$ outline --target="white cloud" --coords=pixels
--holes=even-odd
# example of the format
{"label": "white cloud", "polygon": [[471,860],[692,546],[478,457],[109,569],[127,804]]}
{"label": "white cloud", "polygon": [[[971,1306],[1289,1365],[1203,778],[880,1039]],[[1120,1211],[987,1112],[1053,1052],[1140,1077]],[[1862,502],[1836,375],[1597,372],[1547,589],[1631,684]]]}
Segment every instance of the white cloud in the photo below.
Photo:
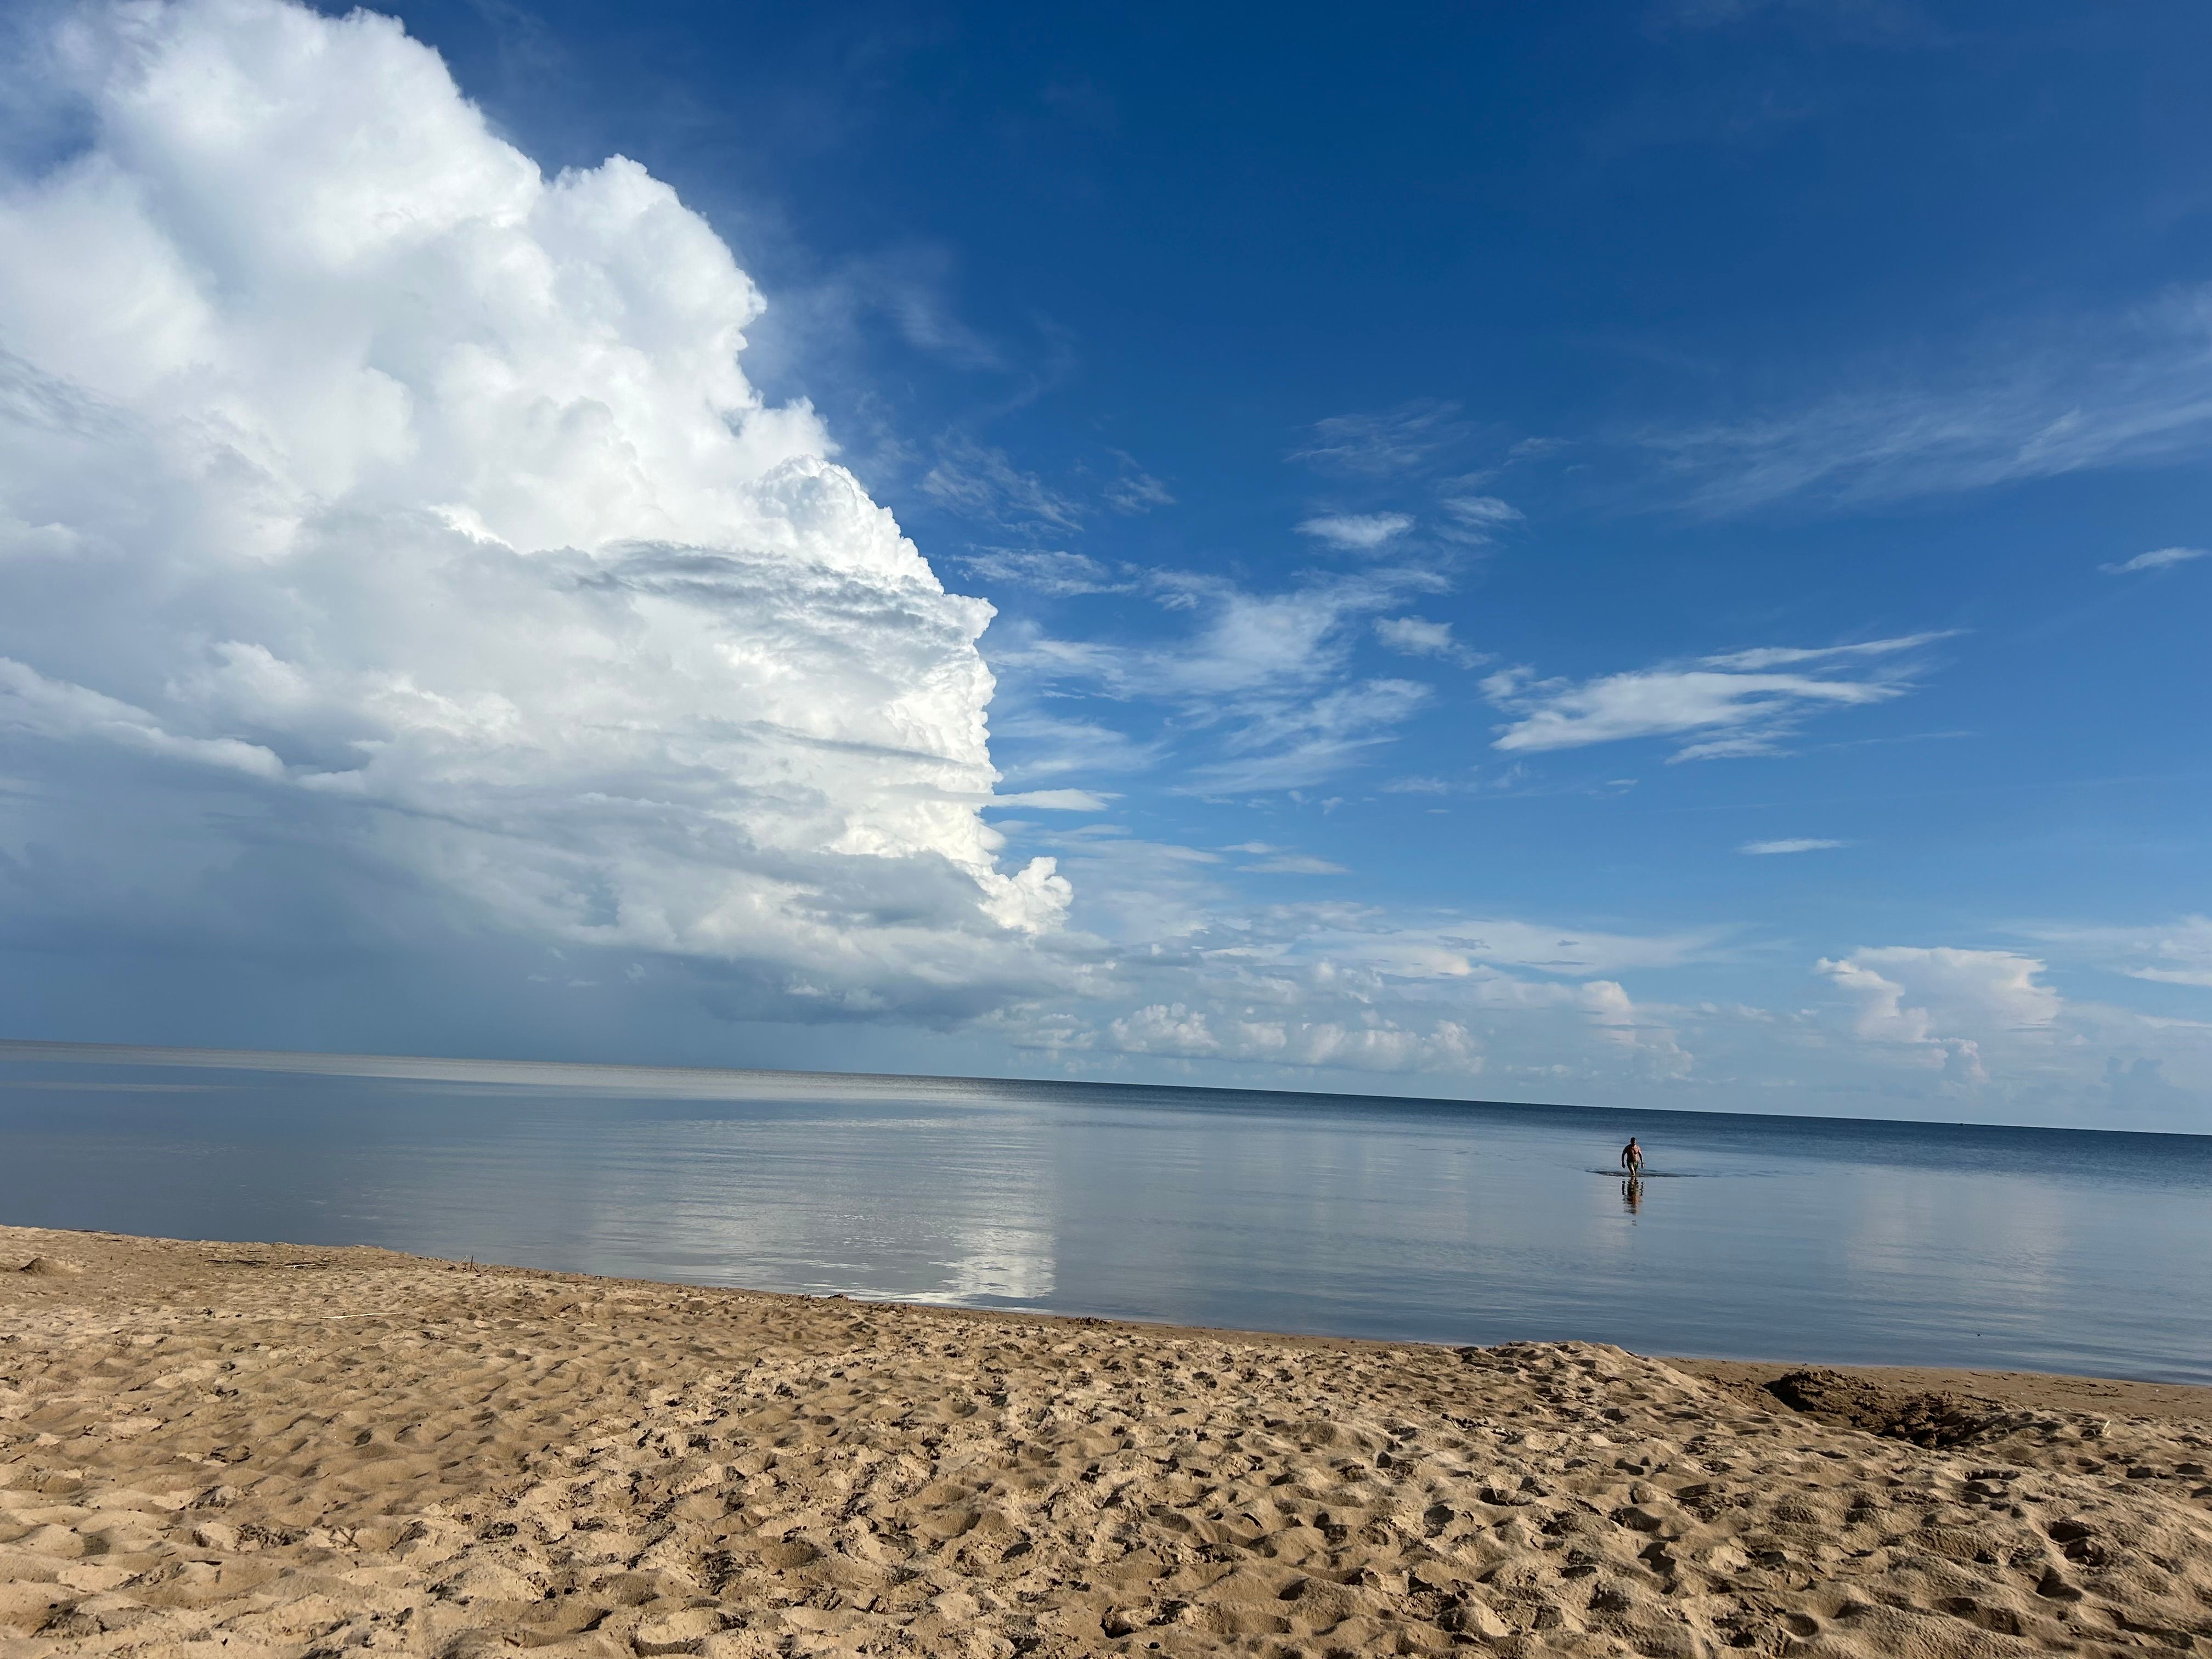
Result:
{"label": "white cloud", "polygon": [[1017,467],[1002,449],[981,444],[963,434],[954,434],[939,440],[936,460],[921,481],[921,489],[948,510],[973,520],[1015,529],[1040,526],[1057,531],[1079,529],[1082,516],[1077,505],[1033,475]]}
{"label": "white cloud", "polygon": [[1150,1005],[1110,1023],[1112,1045],[1124,1052],[1182,1058],[1217,1059],[1381,1073],[1449,1071],[1468,1076],[1480,1071],[1483,1061],[1468,1030],[1453,1021],[1437,1021],[1425,1034],[1378,1019],[1365,1024],[1266,1019],[1211,1019],[1204,1011],[1176,1003]]}
{"label": "white cloud", "polygon": [[2166,925],[2136,927],[2040,927],[2026,930],[2029,936],[2080,954],[2112,971],[2149,982],[2212,988],[2212,917],[2189,915]]}
{"label": "white cloud", "polygon": [[[1910,668],[1890,659],[1944,635],[1924,634],[1843,647],[1759,648],[1708,657],[1695,664],[1610,675],[1577,684],[1564,680],[1536,681],[1526,669],[1502,671],[1482,682],[1490,701],[1516,716],[1492,744],[1500,750],[1538,751],[1642,738],[1706,734],[1675,752],[1677,761],[1772,754],[1810,714],[1824,709],[1869,705],[1892,700],[1911,689]],[[1858,678],[1841,674],[1836,659],[1876,659],[1873,670]],[[1757,672],[1769,665],[1811,665],[1814,672],[1792,674]]]}
{"label": "white cloud", "polygon": [[1325,470],[1361,477],[1381,477],[1416,471],[1464,439],[1469,431],[1455,403],[1418,399],[1389,410],[1357,413],[1326,418],[1312,424],[1307,442],[1290,452],[1288,458]]}
{"label": "white cloud", "polygon": [[1398,726],[1432,698],[1429,687],[1399,679],[1371,679],[1339,687],[1309,700],[1276,698],[1248,700],[1222,742],[1228,757],[1192,769],[1189,787],[1194,792],[1219,797],[1298,788],[1315,784],[1360,761],[1376,749],[1395,740]]}
{"label": "white cloud", "polygon": [[1173,505],[1176,499],[1159,479],[1134,468],[1107,485],[1103,494],[1109,506],[1120,512],[1133,515],[1148,513],[1158,507]]}
{"label": "white cloud", "polygon": [[1451,623],[1411,617],[1378,619],[1373,623],[1377,638],[1388,647],[1404,655],[1434,657],[1471,666],[1489,659],[1480,653],[1469,651],[1454,641]]}
{"label": "white cloud", "polygon": [[1688,483],[1688,504],[1713,512],[1739,512],[1804,494],[1852,505],[1961,491],[2114,465],[2153,464],[2203,453],[2212,441],[2212,288],[2195,288],[2118,317],[2033,339],[1992,340],[1983,344],[1980,361],[1958,365],[1945,380],[1899,380],[1831,396],[1789,412],[1643,436],[1641,443]]}
{"label": "white cloud", "polygon": [[1357,763],[1396,736],[1397,727],[1431,698],[1430,688],[1400,678],[1350,679],[1346,672],[1356,628],[1376,611],[1399,603],[1408,590],[1433,590],[1438,580],[1425,572],[1385,569],[1264,594],[1212,579],[1158,576],[1164,597],[1195,617],[1190,635],[1164,643],[1130,645],[1063,639],[1019,628],[994,635],[993,661],[1020,686],[1091,686],[1117,700],[1167,703],[1177,712],[1188,738],[1210,736],[1220,756],[1189,769],[1188,788],[1218,797],[1304,787]]}
{"label": "white cloud", "polygon": [[1523,520],[1523,513],[1498,497],[1486,495],[1446,497],[1438,503],[1455,523],[1457,538],[1469,542],[1486,542],[1507,526]]}
{"label": "white cloud", "polygon": [[1389,976],[1413,979],[1474,979],[1486,968],[1514,969],[1577,978],[1674,966],[1698,959],[1713,951],[1720,935],[1711,930],[1656,935],[1623,934],[1497,917],[1457,918],[1419,923],[1368,913],[1339,914],[1310,921],[1300,947],[1342,962],[1358,963]]}
{"label": "white cloud", "polygon": [[2010,951],[1966,951],[1942,945],[1887,945],[1813,964],[1850,994],[1858,1007],[1857,1036],[1905,1044],[1943,1044],[1961,1030],[2047,1030],[2058,1020],[2059,994],[2037,980],[2049,969],[2035,957]]}
{"label": "white cloud", "polygon": [[[1181,952],[1153,973],[1172,975],[1173,990],[1108,1023],[1103,1036],[1109,1049],[1237,1066],[1334,1066],[1384,1073],[1489,1073],[1540,1079],[1546,1092],[1574,1079],[1589,1087],[1628,1081],[1670,1089],[1688,1077],[1695,1062],[1677,1036],[1675,1012],[1636,1000],[1616,979],[1588,976],[1594,961],[1647,966],[1680,963],[1699,953],[1710,938],[1646,939],[1568,932],[1517,921],[1419,921],[1350,902],[1314,902],[1212,917],[1183,934]],[[1484,957],[1522,962],[1541,978],[1502,970]],[[1125,960],[1138,983],[1146,976],[1146,959],[1133,952]]]}
{"label": "white cloud", "polygon": [[1018,805],[1036,810],[1091,813],[1105,811],[1115,796],[1078,788],[1060,788],[997,794],[991,803],[996,806]]}
{"label": "white cloud", "polygon": [[1710,656],[1700,659],[1703,666],[1730,672],[1754,672],[1773,668],[1844,659],[1893,656],[1954,635],[1955,630],[1943,630],[1826,647],[1760,647]]}
{"label": "white cloud", "polygon": [[1161,744],[1139,740],[1125,731],[1093,721],[1066,717],[1030,703],[1010,701],[1002,695],[994,704],[991,720],[995,758],[1011,777],[1020,781],[1073,774],[1141,773],[1158,765],[1163,753]]}
{"label": "white cloud", "polygon": [[872,314],[888,320],[904,343],[916,350],[963,368],[1003,370],[1008,366],[1000,346],[960,319],[947,291],[956,273],[951,251],[940,246],[921,243],[847,258],[799,293],[778,301],[779,320],[786,336],[798,331],[817,344],[830,338],[849,349],[864,318]]}
{"label": "white cloud", "polygon": [[1411,529],[1415,520],[1402,513],[1386,512],[1364,514],[1338,514],[1317,516],[1302,522],[1296,526],[1297,533],[1326,541],[1339,548],[1360,551],[1372,550]]}
{"label": "white cloud", "polygon": [[1787,838],[1746,842],[1737,849],[1742,854],[1756,855],[1779,855],[1845,848],[1852,843],[1840,840],[1809,838]]}
{"label": "white cloud", "polygon": [[2179,564],[2212,556],[2212,549],[2172,546],[2140,554],[2123,562],[2102,564],[2098,568],[2107,574],[2125,574],[2152,570],[2170,568]]}
{"label": "white cloud", "polygon": [[1258,873],[1305,875],[1329,875],[1347,873],[1346,867],[1311,855],[1291,853],[1279,853],[1252,864],[1240,866],[1243,871]]}
{"label": "white cloud", "polygon": [[1376,635],[1385,645],[1405,654],[1441,656],[1450,653],[1455,648],[1450,624],[1416,617],[1378,618],[1374,625]]}
{"label": "white cloud", "polygon": [[2047,968],[2042,961],[2007,951],[1933,947],[1893,946],[1858,950],[1840,959],[1820,959],[1814,969],[1830,978],[1855,1005],[1854,1033],[1868,1042],[1894,1047],[1959,1084],[1980,1084],[1989,1080],[1983,1050],[1992,1039],[2050,1031],[2063,1006],[2056,992],[2038,981]]}
{"label": "white cloud", "polygon": [[1118,578],[1106,566],[1086,556],[1069,551],[994,548],[979,548],[958,557],[961,567],[977,581],[1021,586],[1053,598],[1132,591],[1133,583]]}
{"label": "white cloud", "polygon": [[[1070,892],[1048,859],[1008,873],[978,810],[996,781],[984,735],[992,680],[975,647],[990,607],[947,593],[913,545],[841,467],[810,407],[765,405],[736,362],[762,300],[714,232],[638,165],[621,158],[549,180],[459,96],[436,56],[374,14],[331,18],[275,0],[185,0],[74,13],[51,71],[79,106],[86,148],[0,186],[0,547],[12,588],[0,625],[0,720],[13,766],[47,787],[9,801],[11,844],[79,835],[73,798],[99,793],[106,836],[137,838],[112,865],[142,909],[204,906],[211,867],[242,864],[276,836],[332,890],[371,866],[426,885],[511,935],[691,960],[787,1014],[963,1013],[1060,972],[1026,940],[1059,929]],[[949,444],[944,495],[1049,519],[1061,508],[975,446]],[[227,834],[236,841],[196,869],[169,851]]]}
{"label": "white cloud", "polygon": [[1917,6],[1899,0],[1677,0],[1660,11],[1659,21],[1685,28],[1712,28],[1737,24],[1766,15],[1778,15],[1796,22],[1813,24],[1849,40],[1891,45],[1922,45],[1945,38],[1943,30]]}

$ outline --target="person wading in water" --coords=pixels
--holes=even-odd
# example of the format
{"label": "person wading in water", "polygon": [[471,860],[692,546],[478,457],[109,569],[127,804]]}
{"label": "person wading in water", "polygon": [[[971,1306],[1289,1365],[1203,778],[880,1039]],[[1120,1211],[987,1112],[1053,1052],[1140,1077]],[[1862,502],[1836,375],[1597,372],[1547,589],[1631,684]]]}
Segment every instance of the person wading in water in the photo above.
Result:
{"label": "person wading in water", "polygon": [[1620,1162],[1622,1168],[1632,1177],[1639,1176],[1643,1171],[1644,1152],[1636,1138],[1632,1136],[1620,1154]]}

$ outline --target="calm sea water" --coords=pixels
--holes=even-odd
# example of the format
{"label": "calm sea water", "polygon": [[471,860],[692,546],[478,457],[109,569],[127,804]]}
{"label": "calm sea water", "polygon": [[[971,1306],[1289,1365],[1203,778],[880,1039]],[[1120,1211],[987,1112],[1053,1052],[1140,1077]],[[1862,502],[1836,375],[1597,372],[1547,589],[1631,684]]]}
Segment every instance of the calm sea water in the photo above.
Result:
{"label": "calm sea water", "polygon": [[[2032,1368],[2212,1383],[2212,1138],[1071,1085],[210,1054],[0,1042],[0,1221],[181,1237],[379,1244],[421,1253],[635,1277],[1268,1329],[1460,1342],[1578,1336],[1660,1353]],[[1651,1175],[1633,1194],[1606,1170],[1631,1132],[1650,1148]]]}

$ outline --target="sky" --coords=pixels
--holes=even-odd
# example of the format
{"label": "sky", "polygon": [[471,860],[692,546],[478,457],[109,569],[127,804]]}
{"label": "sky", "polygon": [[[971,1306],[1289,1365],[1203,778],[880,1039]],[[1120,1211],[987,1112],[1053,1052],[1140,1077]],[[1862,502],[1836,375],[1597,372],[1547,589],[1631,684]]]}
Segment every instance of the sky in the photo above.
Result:
{"label": "sky", "polygon": [[2201,95],[2212,19],[2201,7],[1690,0],[1539,8],[1079,8],[407,1],[356,13],[262,0],[38,1],[6,20],[0,138],[0,1036],[57,1040],[1002,1075],[2212,1133],[2212,101]]}

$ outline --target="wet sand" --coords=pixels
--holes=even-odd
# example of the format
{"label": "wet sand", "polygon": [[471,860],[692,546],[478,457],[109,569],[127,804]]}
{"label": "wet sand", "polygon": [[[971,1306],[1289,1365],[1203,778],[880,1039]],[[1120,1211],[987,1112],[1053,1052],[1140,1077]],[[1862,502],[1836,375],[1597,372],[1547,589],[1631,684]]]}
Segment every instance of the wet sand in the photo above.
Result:
{"label": "wet sand", "polygon": [[1833,1372],[1777,1381],[1784,1368],[1656,1360],[1586,1343],[1454,1350],[953,1311],[619,1281],[340,1250],[0,1230],[0,1654],[466,1655],[523,1647],[594,1656],[975,1655],[1789,1654],[1928,1658],[2039,1652],[2212,1652],[2212,1392],[2002,1373]]}

